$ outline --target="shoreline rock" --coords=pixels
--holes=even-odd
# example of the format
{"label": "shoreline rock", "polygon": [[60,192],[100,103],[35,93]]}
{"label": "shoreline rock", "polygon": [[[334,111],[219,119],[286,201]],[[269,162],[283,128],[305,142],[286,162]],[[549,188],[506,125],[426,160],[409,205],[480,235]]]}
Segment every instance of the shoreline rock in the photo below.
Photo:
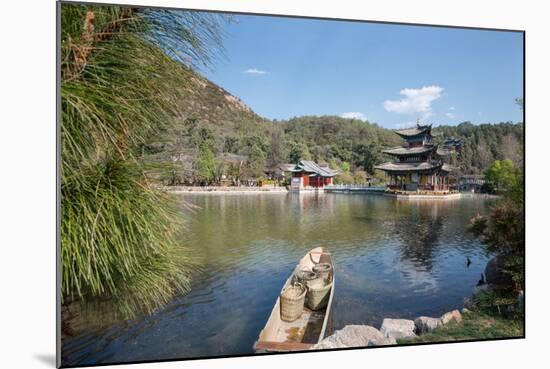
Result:
{"label": "shoreline rock", "polygon": [[380,331],[386,338],[403,339],[412,338],[416,337],[415,328],[416,330],[415,322],[411,320],[403,319],[391,319],[387,318],[383,320]]}
{"label": "shoreline rock", "polygon": [[453,311],[443,314],[440,319],[441,319],[442,324],[445,325],[453,321],[460,322],[462,321],[462,316],[459,310],[453,310]]}
{"label": "shoreline rock", "polygon": [[319,343],[313,346],[311,350],[353,347],[363,347],[378,346],[393,345],[397,344],[395,338],[391,338],[386,337],[378,330],[372,326],[362,325],[349,325],[335,332],[332,335],[325,338]]}
{"label": "shoreline rock", "polygon": [[437,318],[422,316],[418,317],[414,321],[416,328],[416,334],[421,334],[428,333],[432,331],[437,328],[441,327],[443,324],[441,318]]}
{"label": "shoreline rock", "polygon": [[[385,318],[379,330],[371,326],[365,325],[348,325],[325,338],[310,349],[314,350],[353,347],[363,347],[393,345],[397,344],[397,339],[403,340],[412,339],[420,335],[432,332],[434,330],[452,322],[462,322],[463,318],[459,310],[454,310],[444,314],[439,318],[420,316],[414,320],[402,319]],[[462,313],[470,313],[468,309],[464,308]]]}

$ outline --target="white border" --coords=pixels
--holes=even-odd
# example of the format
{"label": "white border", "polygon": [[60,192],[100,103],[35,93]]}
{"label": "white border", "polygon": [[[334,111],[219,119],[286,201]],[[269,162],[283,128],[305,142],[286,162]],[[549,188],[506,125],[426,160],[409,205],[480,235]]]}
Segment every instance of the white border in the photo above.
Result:
{"label": "white border", "polygon": [[[498,28],[526,29],[527,55],[527,220],[527,338],[522,340],[440,345],[339,352],[176,362],[139,365],[144,368],[220,368],[224,367],[253,368],[292,368],[342,366],[449,368],[482,367],[517,368],[544,359],[548,328],[547,309],[549,305],[547,263],[550,257],[547,235],[542,231],[547,224],[548,180],[544,179],[548,166],[545,150],[549,136],[548,108],[549,60],[547,13],[543,2],[458,0],[446,1],[425,0],[379,1],[370,2],[346,0],[332,1],[265,0],[201,0],[125,1],[121,3],[313,16]],[[1,195],[2,225],[0,233],[2,298],[2,353],[0,361],[2,367],[52,367],[55,350],[55,193],[55,3],[51,0],[11,1],[3,5],[0,24],[2,39],[2,141],[0,145],[2,165]]]}

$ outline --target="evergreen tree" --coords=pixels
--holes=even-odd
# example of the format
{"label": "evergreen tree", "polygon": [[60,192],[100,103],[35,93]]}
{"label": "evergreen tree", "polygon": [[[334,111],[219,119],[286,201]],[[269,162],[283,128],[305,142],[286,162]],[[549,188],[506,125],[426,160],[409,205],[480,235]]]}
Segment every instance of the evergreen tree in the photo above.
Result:
{"label": "evergreen tree", "polygon": [[249,171],[248,173],[250,178],[256,179],[260,179],[265,176],[266,168],[266,155],[259,145],[255,144],[251,148],[249,152]]}
{"label": "evergreen tree", "polygon": [[201,184],[208,185],[212,183],[215,180],[217,171],[217,165],[215,156],[208,141],[205,141],[200,144],[195,165],[196,166],[198,179]]}

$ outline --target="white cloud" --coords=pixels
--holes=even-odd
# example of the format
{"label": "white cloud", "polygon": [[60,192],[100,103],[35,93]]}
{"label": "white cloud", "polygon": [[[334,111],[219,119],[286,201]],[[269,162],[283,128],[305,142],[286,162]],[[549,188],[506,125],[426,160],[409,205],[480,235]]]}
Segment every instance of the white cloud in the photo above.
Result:
{"label": "white cloud", "polygon": [[452,119],[456,118],[455,114],[449,112],[445,114],[448,118]]}
{"label": "white cloud", "polygon": [[449,107],[449,110],[455,110],[455,108],[456,107],[453,106]]}
{"label": "white cloud", "polygon": [[339,115],[343,118],[353,119],[364,120],[362,121],[366,120],[366,118],[364,114],[360,112],[346,112]]}
{"label": "white cloud", "polygon": [[383,105],[386,111],[401,114],[419,114],[423,120],[424,119],[432,115],[432,110],[431,103],[442,96],[443,88],[435,85],[430,86],[425,86],[419,89],[406,88],[401,90],[400,94],[406,96],[400,100],[386,100]]}
{"label": "white cloud", "polygon": [[244,73],[258,75],[263,75],[268,73],[266,71],[254,68],[250,68],[246,70],[245,69]]}

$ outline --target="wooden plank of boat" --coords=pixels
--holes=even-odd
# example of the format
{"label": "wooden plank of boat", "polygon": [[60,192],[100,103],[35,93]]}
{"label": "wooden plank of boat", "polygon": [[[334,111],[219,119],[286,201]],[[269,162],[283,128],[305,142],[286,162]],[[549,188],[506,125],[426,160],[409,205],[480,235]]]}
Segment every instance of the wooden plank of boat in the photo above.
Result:
{"label": "wooden plank of boat", "polygon": [[307,350],[322,340],[325,336],[331,310],[335,287],[335,282],[334,267],[332,257],[328,251],[321,247],[317,247],[308,252],[300,261],[290,276],[285,283],[281,291],[291,284],[293,276],[296,272],[304,269],[311,270],[316,263],[329,263],[332,267],[332,279],[333,283],[326,308],[317,311],[313,311],[305,307],[301,316],[295,322],[286,322],[280,319],[280,297],[278,297],[271,313],[265,326],[254,345],[255,352],[273,352],[302,351]]}

